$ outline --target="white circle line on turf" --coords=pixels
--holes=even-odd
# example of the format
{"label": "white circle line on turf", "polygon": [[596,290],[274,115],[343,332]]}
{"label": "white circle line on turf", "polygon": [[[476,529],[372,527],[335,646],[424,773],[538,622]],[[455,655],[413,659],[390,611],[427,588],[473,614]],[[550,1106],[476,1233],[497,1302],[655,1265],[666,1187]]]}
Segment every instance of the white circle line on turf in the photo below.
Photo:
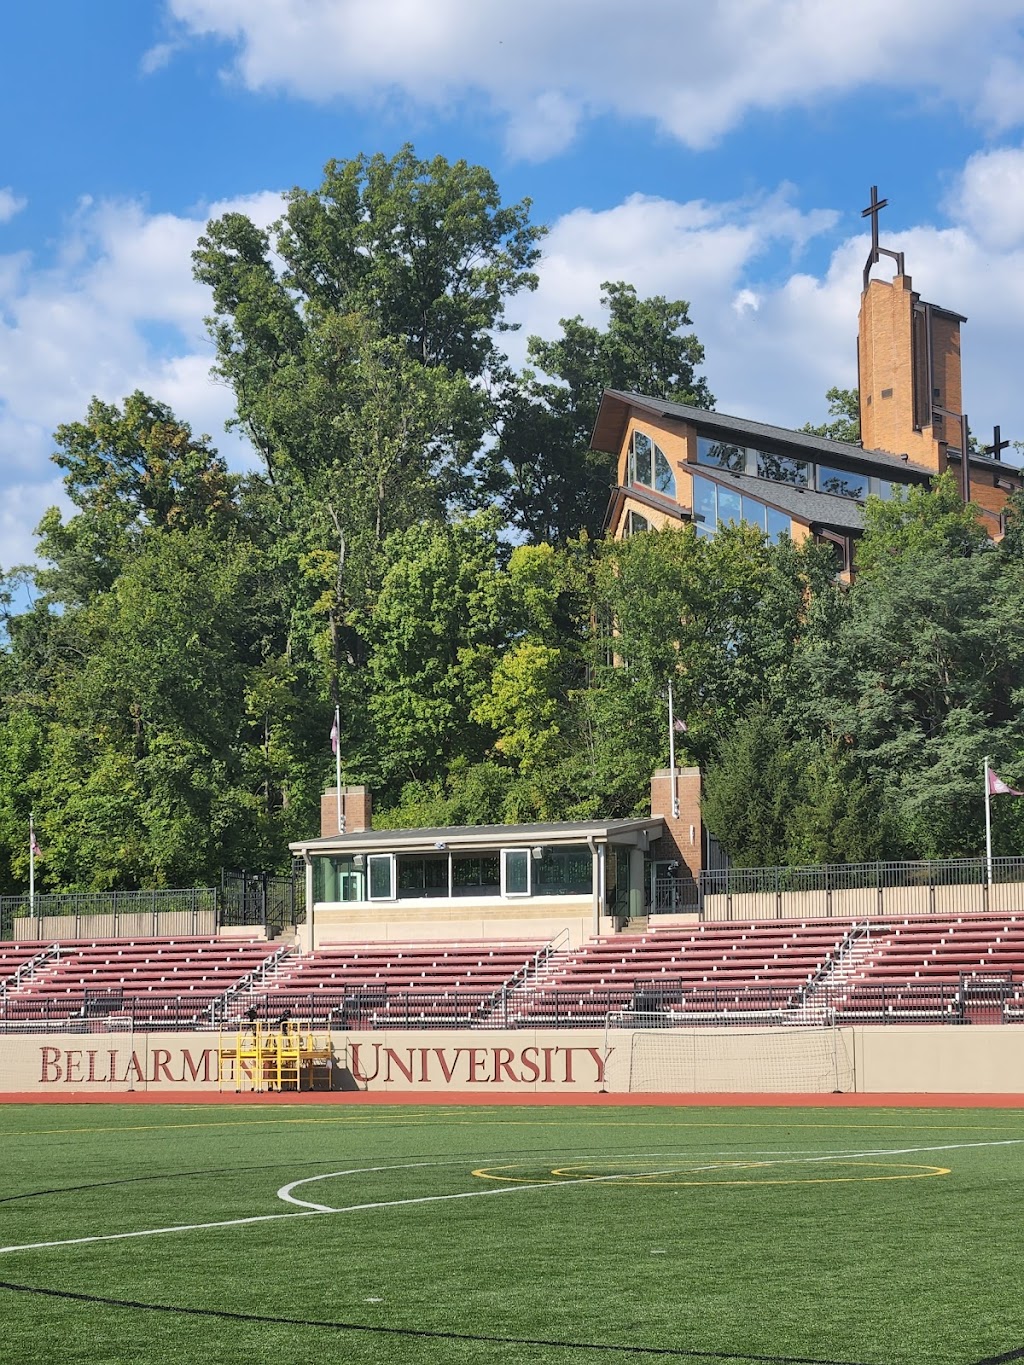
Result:
{"label": "white circle line on turf", "polygon": [[[373,1202],[338,1208],[322,1205],[312,1205],[289,1212],[164,1227],[0,1247],[0,1254],[83,1245],[189,1232],[223,1229],[291,1219],[366,1211],[538,1190],[613,1182],[676,1173],[671,1170],[632,1172],[467,1191],[452,1194]],[[766,1165],[804,1164],[865,1158],[1016,1145],[1024,1143],[1022,1138],[827,1154],[816,1156],[769,1160]],[[460,1164],[449,1160],[444,1162],[420,1162],[378,1167],[363,1167],[293,1182],[280,1189],[289,1190],[309,1181],[345,1175]],[[646,1153],[646,1157],[664,1158],[668,1153]],[[719,1169],[721,1162],[715,1162],[703,1168],[707,1170]],[[592,1153],[594,1160],[608,1159],[605,1154]],[[496,1160],[508,1159],[499,1155]]]}

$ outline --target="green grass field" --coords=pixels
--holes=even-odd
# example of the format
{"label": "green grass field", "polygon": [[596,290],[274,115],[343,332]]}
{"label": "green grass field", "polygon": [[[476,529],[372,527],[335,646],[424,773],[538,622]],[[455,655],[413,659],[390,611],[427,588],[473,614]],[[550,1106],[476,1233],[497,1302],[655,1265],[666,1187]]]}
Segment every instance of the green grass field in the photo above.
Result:
{"label": "green grass field", "polygon": [[1024,1359],[1024,1298],[1020,1248],[1024,1203],[1024,1112],[956,1110],[477,1108],[348,1107],[10,1106],[0,1108],[0,1359],[6,1362],[355,1362],[528,1362],[533,1365],[594,1361],[835,1362],[844,1365],[959,1365]]}

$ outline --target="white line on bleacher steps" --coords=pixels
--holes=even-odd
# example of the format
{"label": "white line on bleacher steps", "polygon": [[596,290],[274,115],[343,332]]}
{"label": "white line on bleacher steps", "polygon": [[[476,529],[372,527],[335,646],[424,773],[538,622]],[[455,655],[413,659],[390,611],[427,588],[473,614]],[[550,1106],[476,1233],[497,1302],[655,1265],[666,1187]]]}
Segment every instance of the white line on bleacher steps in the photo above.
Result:
{"label": "white line on bleacher steps", "polygon": [[[680,1173],[677,1166],[663,1171],[633,1171],[466,1191],[453,1194],[424,1196],[366,1203],[338,1208],[311,1204],[294,1212],[260,1215],[234,1219],[172,1226],[0,1247],[0,1255],[23,1251],[57,1248],[197,1231],[214,1230],[285,1220],[395,1208],[514,1193],[665,1176]],[[1023,1138],[827,1154],[762,1160],[751,1154],[746,1160],[756,1160],[759,1166],[803,1164],[1007,1146],[1024,1144]],[[295,1204],[305,1202],[290,1198],[291,1190],[304,1183],[353,1175],[410,1169],[434,1168],[456,1165],[462,1162],[444,1161],[355,1168],[292,1182],[277,1191],[279,1198]],[[720,1161],[686,1169],[690,1174],[723,1169]],[[588,1153],[582,1158],[597,1161],[610,1159],[609,1155]],[[650,1157],[686,1154],[647,1153],[626,1155]]]}

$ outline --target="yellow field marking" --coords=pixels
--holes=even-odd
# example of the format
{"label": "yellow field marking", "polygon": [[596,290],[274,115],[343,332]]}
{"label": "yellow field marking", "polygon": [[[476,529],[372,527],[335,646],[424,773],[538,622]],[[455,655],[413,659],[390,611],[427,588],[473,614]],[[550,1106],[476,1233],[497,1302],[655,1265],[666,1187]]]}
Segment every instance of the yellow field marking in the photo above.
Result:
{"label": "yellow field marking", "polygon": [[[607,1176],[626,1186],[692,1187],[719,1186],[777,1186],[836,1183],[867,1183],[930,1178],[951,1174],[951,1168],[902,1163],[890,1163],[847,1161],[837,1158],[836,1165],[856,1168],[909,1172],[914,1174],[865,1175],[787,1178],[679,1180],[678,1175],[702,1172],[710,1175],[715,1171],[727,1172],[749,1170],[764,1170],[777,1167],[780,1163],[775,1161],[751,1161],[723,1162],[695,1168],[693,1172],[637,1171],[630,1173],[627,1163],[601,1161],[599,1170],[603,1172],[609,1167],[625,1166],[627,1174]],[[511,1173],[524,1163],[511,1163],[503,1166],[474,1169],[472,1175],[481,1179],[532,1185],[550,1185],[553,1179],[577,1183],[589,1175],[593,1178],[602,1178],[581,1165],[553,1169],[546,1177],[518,1177]]]}

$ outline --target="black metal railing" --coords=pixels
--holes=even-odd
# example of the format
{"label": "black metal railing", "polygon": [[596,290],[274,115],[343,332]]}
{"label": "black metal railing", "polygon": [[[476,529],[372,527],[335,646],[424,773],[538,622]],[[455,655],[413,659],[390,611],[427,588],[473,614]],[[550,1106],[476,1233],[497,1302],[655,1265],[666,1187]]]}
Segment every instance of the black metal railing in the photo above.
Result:
{"label": "black metal railing", "polygon": [[299,862],[289,874],[282,875],[244,870],[223,872],[220,899],[220,924],[227,926],[266,926],[269,937],[305,922],[306,915],[304,866]]}
{"label": "black metal railing", "polygon": [[[855,864],[827,864],[790,867],[727,868],[701,872],[696,892],[702,920],[786,918],[793,914],[826,918],[834,915],[906,913],[970,913],[989,909],[990,887],[1024,883],[1024,857],[993,858],[990,866],[986,858],[889,861]],[[854,908],[837,893],[869,892],[870,906],[861,902]],[[734,905],[735,897],[758,896],[762,903]],[[798,907],[786,904],[784,897],[799,895],[804,899]]]}
{"label": "black metal railing", "polygon": [[0,1002],[0,1032],[37,1031],[47,1023],[97,1032],[111,1016],[120,1024],[129,1019],[135,1031],[236,1031],[257,1020],[270,1028],[292,1019],[339,1031],[405,1029],[487,1029],[604,1027],[610,1016],[615,1026],[725,1026],[940,1023],[958,1025],[977,1023],[1024,1023],[1024,986],[1010,978],[987,984],[975,977],[968,983],[905,984],[864,982],[851,989],[818,992],[806,1006],[792,990],[770,987],[748,988],[636,982],[619,989],[541,991],[529,1003],[514,1003],[510,993],[469,991],[413,992],[355,987],[335,992],[262,995],[246,1000],[236,998],[230,1011],[221,1010],[222,997],[191,994],[153,1000],[114,992],[107,1000],[94,993],[42,998],[10,997]]}
{"label": "black metal railing", "polygon": [[[15,921],[59,918],[64,922],[58,935],[49,928],[34,935],[25,925],[19,938],[81,937],[80,928],[85,923],[84,934],[92,933],[88,924],[100,917],[108,917],[117,925],[128,916],[139,917],[146,925],[145,929],[133,928],[132,933],[162,933],[160,917],[172,914],[186,917],[190,927],[177,928],[175,932],[196,934],[213,931],[216,923],[218,896],[215,888],[160,889],[102,892],[62,892],[0,897],[0,939],[10,940],[16,937]],[[120,931],[115,926],[113,932],[102,936],[117,937]]]}

